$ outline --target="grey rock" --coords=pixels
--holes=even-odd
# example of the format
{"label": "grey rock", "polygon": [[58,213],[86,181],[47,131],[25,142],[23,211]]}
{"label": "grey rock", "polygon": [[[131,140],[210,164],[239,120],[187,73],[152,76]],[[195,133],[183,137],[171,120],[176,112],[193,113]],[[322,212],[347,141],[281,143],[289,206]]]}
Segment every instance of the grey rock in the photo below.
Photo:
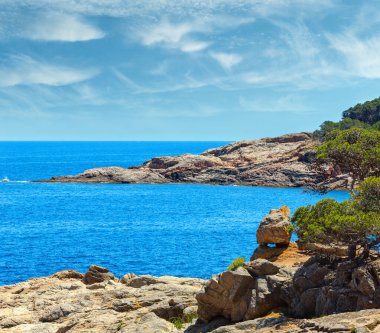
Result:
{"label": "grey rock", "polygon": [[265,259],[258,259],[248,263],[244,266],[250,274],[254,277],[265,275],[273,275],[278,273],[280,269],[280,267],[274,263],[269,261]]}
{"label": "grey rock", "polygon": [[50,322],[55,321],[61,318],[61,317],[65,317],[72,313],[76,311],[76,309],[73,305],[69,304],[60,304],[62,305],[54,306],[46,310],[41,316],[40,319],[41,322]]}
{"label": "grey rock", "polygon": [[113,301],[112,307],[115,311],[122,312],[126,312],[134,309],[133,303],[126,299],[119,299],[114,302]]}

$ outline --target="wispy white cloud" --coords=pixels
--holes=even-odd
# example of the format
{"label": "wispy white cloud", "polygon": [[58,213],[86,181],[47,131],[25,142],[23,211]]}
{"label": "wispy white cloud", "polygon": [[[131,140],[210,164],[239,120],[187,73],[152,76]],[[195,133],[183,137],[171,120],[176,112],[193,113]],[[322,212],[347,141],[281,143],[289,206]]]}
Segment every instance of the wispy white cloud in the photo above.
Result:
{"label": "wispy white cloud", "polygon": [[143,44],[148,46],[159,45],[170,48],[175,48],[187,53],[197,52],[207,48],[211,44],[207,42],[195,40],[194,38],[189,37],[189,34],[202,30],[199,26],[197,26],[190,22],[177,24],[169,22],[168,20],[164,20],[156,24],[151,24],[142,29],[137,32],[137,39],[141,40]]}
{"label": "wispy white cloud", "polygon": [[60,11],[89,15],[104,15],[116,17],[128,17],[137,15],[141,16],[154,15],[173,15],[177,17],[208,17],[213,14],[230,12],[237,13],[246,13],[248,17],[255,13],[261,16],[282,15],[286,15],[295,8],[299,8],[299,13],[313,15],[335,5],[336,1],[330,0],[310,0],[306,1],[302,0],[226,0],[211,1],[189,0],[162,0],[158,1],[146,0],[94,0],[82,1],[62,0],[58,1],[50,0],[2,0],[2,5],[14,8],[20,7],[29,8],[54,8]]}
{"label": "wispy white cloud", "polygon": [[140,31],[138,35],[142,38],[142,42],[146,45],[151,45],[163,43],[172,44],[176,44],[180,42],[184,37],[184,36],[192,31],[191,25],[187,23],[175,24],[169,23],[166,19],[157,24],[147,27],[144,31]]}
{"label": "wispy white cloud", "polygon": [[74,15],[51,13],[44,13],[35,19],[30,23],[26,25],[26,29],[21,32],[21,36],[27,38],[34,40],[49,41],[61,41],[70,42],[85,41],[104,38],[105,34],[103,31],[88,23],[81,17]]}
{"label": "wispy white cloud", "polygon": [[166,18],[156,22],[145,23],[131,29],[130,34],[138,41],[147,46],[154,46],[156,45],[164,47],[177,49],[187,53],[198,52],[207,49],[213,44],[212,35],[224,32],[230,29],[236,28],[242,25],[251,23],[256,20],[250,16],[249,18],[221,15],[214,15],[210,16],[204,16],[193,18],[191,17],[179,22],[177,17],[175,21]]}
{"label": "wispy white cloud", "polygon": [[208,42],[198,41],[184,41],[180,46],[181,51],[186,52],[184,53],[189,53],[201,51],[207,48],[212,44]]}
{"label": "wispy white cloud", "polygon": [[8,40],[14,38],[20,38],[38,41],[78,42],[100,39],[105,37],[106,33],[91,23],[81,15],[58,10],[50,6],[46,7],[50,9],[40,9],[30,12],[17,7],[11,11],[5,4],[0,13],[0,40]]}
{"label": "wispy white cloud", "polygon": [[153,106],[144,111],[144,114],[150,117],[165,118],[172,118],[173,116],[183,118],[202,118],[211,117],[217,115],[223,111],[219,108],[207,105],[207,106],[195,103],[194,105],[191,105],[191,107],[182,105],[180,106],[175,106],[155,107]]}
{"label": "wispy white cloud", "polygon": [[237,78],[241,83],[245,83],[249,85],[261,87],[272,87],[287,90],[291,90],[330,89],[337,85],[341,84],[342,80],[347,84],[348,75],[344,70],[326,62],[323,60],[318,61],[318,62],[306,64],[302,63],[298,64],[289,64],[289,67],[280,69],[272,67],[259,71],[248,71],[238,76]]}
{"label": "wispy white cloud", "polygon": [[338,51],[344,58],[347,72],[353,76],[356,76],[364,78],[373,79],[380,78],[380,34],[371,37],[361,38],[350,32],[346,32],[346,33],[334,35],[328,34],[328,40],[330,41],[331,47]]}
{"label": "wispy white cloud", "polygon": [[315,34],[312,34],[310,30],[303,21],[298,21],[293,22],[275,21],[271,21],[281,30],[280,38],[284,41],[288,48],[289,52],[288,57],[292,57],[294,61],[294,59],[305,62],[310,61],[314,61],[320,52],[320,46],[317,39]]}
{"label": "wispy white cloud", "polygon": [[113,69],[113,73],[119,80],[127,89],[130,93],[137,94],[158,94],[171,92],[175,92],[185,90],[190,90],[199,89],[208,86],[217,86],[223,83],[225,79],[224,77],[209,77],[206,79],[196,79],[190,75],[186,75],[179,80],[177,77],[175,81],[161,82],[154,84],[148,84],[145,82],[141,84],[132,79],[126,74],[117,69]]}
{"label": "wispy white cloud", "polygon": [[0,66],[0,86],[5,87],[10,87],[20,85],[25,85],[38,84],[52,86],[62,86],[90,79],[97,74],[97,71],[93,69],[75,69],[39,61],[27,56],[11,56],[8,63],[7,66]]}
{"label": "wispy white cloud", "polygon": [[242,61],[242,57],[240,55],[232,53],[215,52],[211,52],[210,54],[212,58],[216,60],[224,69],[229,70],[233,67],[238,64]]}
{"label": "wispy white cloud", "polygon": [[272,96],[270,99],[257,98],[255,99],[249,99],[242,97],[239,98],[239,104],[242,109],[249,112],[264,112],[266,113],[271,112],[280,113],[278,112],[295,113],[300,113],[311,112],[316,111],[299,95],[291,94],[289,95],[284,95],[277,98]]}

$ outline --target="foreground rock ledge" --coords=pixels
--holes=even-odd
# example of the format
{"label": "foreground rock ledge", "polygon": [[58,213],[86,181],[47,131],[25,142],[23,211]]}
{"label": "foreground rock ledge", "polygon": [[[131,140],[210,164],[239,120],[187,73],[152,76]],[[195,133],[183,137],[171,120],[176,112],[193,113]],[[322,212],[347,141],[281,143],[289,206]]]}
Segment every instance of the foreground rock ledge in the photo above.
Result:
{"label": "foreground rock ledge", "polygon": [[[197,183],[210,184],[232,184],[258,186],[289,187],[308,187],[322,181],[317,174],[309,169],[309,165],[314,161],[315,156],[313,152],[318,144],[312,137],[310,133],[296,133],[273,138],[266,138],[259,140],[246,140],[233,143],[217,148],[208,150],[199,155],[187,154],[173,157],[167,156],[154,158],[139,166],[130,168],[108,167],[91,169],[74,176],[61,176],[41,181],[43,182],[108,183]],[[346,176],[339,176],[331,180],[329,187],[342,187],[347,180]]]}
{"label": "foreground rock ledge", "polygon": [[[287,253],[282,249],[273,249],[269,260],[257,257],[243,269],[221,273],[225,278],[214,297],[224,297],[227,302],[217,302],[206,311],[202,303],[197,307],[196,298],[202,297],[205,280],[190,278],[138,276],[131,273],[119,280],[105,268],[93,265],[85,275],[72,270],[59,272],[49,277],[33,279],[13,285],[0,287],[0,332],[19,333],[100,333],[109,332],[136,333],[185,332],[189,333],[210,332],[218,333],[245,332],[344,332],[365,332],[380,333],[380,308],[329,315],[320,318],[306,319],[294,319],[286,317],[280,308],[270,312],[271,307],[282,306],[279,285],[290,287],[285,282],[289,280],[292,270],[308,261],[309,256],[297,252],[297,248],[291,242]],[[321,283],[320,275],[324,268],[307,265],[309,269],[298,275],[298,279],[306,278],[308,286],[304,284],[300,290],[293,290],[292,298],[302,311],[308,308],[306,302],[313,304],[313,298],[302,298],[302,290],[311,290],[313,284]],[[356,283],[352,288],[359,294],[368,295],[367,302],[374,291],[372,287],[380,281],[371,281],[366,272],[361,269],[353,272]],[[257,297],[246,306],[244,300],[253,289],[257,291]],[[372,273],[380,274],[380,265],[372,267]],[[201,318],[207,317],[207,323],[196,318],[197,308]],[[264,281],[272,281],[273,286],[265,285]],[[258,283],[257,276],[267,277]],[[225,304],[225,312],[217,313]],[[183,320],[183,325],[178,326],[178,319]],[[233,324],[233,320],[246,320]],[[231,318],[227,319],[229,312],[233,314]],[[215,276],[207,285],[216,280]],[[173,324],[177,319],[177,327]],[[344,279],[345,273],[339,278]],[[329,304],[329,298],[324,303]]]}
{"label": "foreground rock ledge", "polygon": [[106,268],[93,265],[85,275],[75,271],[64,271],[45,278],[32,279],[15,285],[0,287],[0,332],[34,333],[111,332],[174,332],[179,331],[168,319],[189,315],[194,316],[196,309],[195,295],[199,292],[205,281],[200,279],[190,278],[139,276],[129,274],[119,282]]}

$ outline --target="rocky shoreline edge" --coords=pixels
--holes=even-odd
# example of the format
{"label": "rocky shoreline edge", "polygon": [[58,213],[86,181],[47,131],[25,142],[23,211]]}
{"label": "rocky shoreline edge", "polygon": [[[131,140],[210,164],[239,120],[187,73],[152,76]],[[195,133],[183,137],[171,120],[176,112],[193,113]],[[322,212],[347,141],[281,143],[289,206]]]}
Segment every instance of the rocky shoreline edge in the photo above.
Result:
{"label": "rocky shoreline edge", "polygon": [[[75,176],[59,176],[44,180],[36,180],[36,182],[81,183],[104,183],[159,184],[180,183],[257,186],[282,187],[309,187],[325,181],[321,175],[310,167],[315,160],[315,150],[319,143],[313,139],[311,133],[303,132],[301,133],[289,134],[277,137],[257,140],[248,140],[238,141],[218,148],[210,149],[198,155],[188,154],[177,156],[170,156],[156,157],[143,163],[142,165],[128,168],[114,167],[104,167],[91,169]],[[326,186],[330,188],[344,188],[349,180],[347,176],[339,174],[337,170],[329,170],[330,176]]]}
{"label": "rocky shoreline edge", "polygon": [[[290,242],[289,213],[287,206],[270,212],[262,221],[257,232],[257,241],[260,245],[254,252],[249,262],[240,263],[208,280],[191,278],[140,276],[130,273],[118,280],[107,268],[91,265],[86,274],[72,270],[62,271],[45,278],[36,278],[13,285],[0,287],[0,332],[29,333],[140,332],[185,332],[189,333],[210,332],[219,333],[242,332],[365,332],[380,333],[380,255],[375,251],[365,260],[360,257],[349,261],[344,250],[308,244],[300,245]],[[267,244],[275,244],[274,248]]]}

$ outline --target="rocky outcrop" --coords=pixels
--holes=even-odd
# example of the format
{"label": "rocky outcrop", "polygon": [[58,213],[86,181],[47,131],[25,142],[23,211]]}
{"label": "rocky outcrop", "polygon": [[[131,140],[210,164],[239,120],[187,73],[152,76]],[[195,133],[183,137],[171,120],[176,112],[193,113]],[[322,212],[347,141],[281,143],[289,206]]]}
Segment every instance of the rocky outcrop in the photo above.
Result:
{"label": "rocky outcrop", "polygon": [[[320,176],[309,168],[313,160],[313,152],[318,144],[312,138],[311,133],[296,133],[273,138],[266,138],[259,140],[246,140],[233,143],[217,148],[208,150],[199,155],[187,154],[172,157],[168,156],[153,158],[142,165],[130,168],[112,167],[90,169],[78,175],[70,176],[54,177],[44,182],[112,183],[194,183],[217,184],[233,184],[259,186],[290,187],[308,187],[321,181]],[[333,178],[329,186],[332,187],[342,185],[347,179]]]}
{"label": "rocky outcrop", "polygon": [[289,314],[299,317],[303,317],[320,316],[335,313],[345,312],[373,308],[380,308],[380,294],[379,273],[374,267],[380,266],[380,259],[366,263],[362,263],[358,261],[352,261],[342,258],[336,258],[333,260],[328,256],[318,255],[313,257],[306,263],[297,270],[292,279],[282,286],[281,297],[288,304]]}
{"label": "rocky outcrop", "polygon": [[90,273],[85,276],[92,276],[94,272],[109,275],[102,275],[102,281],[97,282],[90,280],[91,284],[85,284],[89,279],[83,279],[83,274],[73,271],[59,272],[49,277],[34,279],[15,285],[0,287],[0,331],[14,333],[70,333],[74,332],[85,333],[123,332],[121,333],[179,332],[170,320],[174,318],[184,318],[190,313],[196,312],[196,304],[195,295],[201,288],[205,281],[198,279],[167,277],[135,276],[125,284],[111,278],[109,271],[104,268],[100,270],[95,266],[91,266]]}
{"label": "rocky outcrop", "polygon": [[[221,316],[234,322],[244,320],[250,320],[265,315],[271,310],[286,305],[283,299],[281,299],[281,286],[287,281],[291,280],[296,270],[295,266],[299,261],[288,261],[287,265],[281,264],[276,264],[275,259],[279,256],[273,256],[270,260],[258,258],[233,271],[225,271],[211,278],[205,285],[202,291],[197,295],[198,307],[198,314],[200,319],[207,322],[216,317]],[[281,255],[287,257],[286,249],[282,249]],[[294,251],[294,247],[290,247],[289,254]]]}
{"label": "rocky outcrop", "polygon": [[93,284],[95,283],[106,282],[110,280],[115,280],[115,278],[113,274],[106,268],[99,266],[95,265],[91,265],[88,271],[84,276],[84,280],[83,280],[85,284]]}
{"label": "rocky outcrop", "polygon": [[[287,249],[283,249],[277,256],[267,256],[268,259],[259,258],[259,250],[254,256],[254,260],[248,263],[234,271],[226,271],[215,276],[206,283],[201,293],[197,295],[199,318],[207,323],[218,315],[232,321],[251,320],[265,315],[274,310],[281,308],[289,315],[300,318],[305,318],[351,311],[359,311],[365,309],[380,308],[380,258],[373,259],[368,262],[363,262],[359,260],[351,261],[345,258],[317,255],[310,257],[306,262],[304,254],[289,256],[287,261],[283,260],[275,260],[281,256],[286,256]],[[294,251],[294,246],[292,246],[290,252]],[[299,262],[298,258],[303,258]],[[270,248],[266,248],[271,252]]]}
{"label": "rocky outcrop", "polygon": [[[345,333],[355,332],[362,333],[380,333],[380,308],[373,310],[368,310],[330,315],[319,318],[304,320],[290,319],[276,312],[270,316],[223,326],[211,331],[214,333],[272,333],[276,332],[287,333],[313,333],[317,332],[336,333],[334,332]],[[193,333],[197,331],[191,331]]]}
{"label": "rocky outcrop", "polygon": [[[198,279],[169,277],[137,276],[133,274],[126,274],[122,280],[107,279],[90,284],[84,284],[84,275],[72,270],[60,272],[46,278],[33,279],[14,285],[0,287],[0,332],[16,333],[101,333],[108,332],[139,333],[184,332],[188,333],[211,332],[215,333],[250,332],[254,331],[263,333],[276,332],[359,332],[380,333],[380,309],[368,309],[360,311],[329,315],[320,318],[306,319],[297,319],[287,316],[288,297],[294,298],[294,308],[310,309],[314,299],[307,300],[309,296],[315,294],[313,290],[336,285],[326,282],[334,279],[339,283],[346,281],[347,288],[361,297],[359,309],[366,301],[366,306],[376,307],[368,301],[375,301],[378,294],[380,263],[379,259],[363,265],[346,267],[343,261],[334,266],[328,265],[313,258],[298,269],[300,257],[293,254],[294,248],[291,242],[290,249],[273,249],[280,252],[277,263],[272,252],[271,260],[259,259],[235,270],[221,273],[206,284],[207,291],[199,293],[206,281]],[[329,305],[334,297],[331,288],[320,295],[327,295],[327,300],[314,303]],[[336,304],[346,304],[350,299],[343,300],[338,297]],[[208,319],[207,323],[196,319],[197,308],[201,319]],[[201,299],[206,303],[207,309],[202,303]],[[303,302],[301,306],[297,306],[298,302]],[[232,323],[237,320],[245,321]]]}
{"label": "rocky outcrop", "polygon": [[261,245],[265,246],[269,244],[275,244],[281,246],[287,246],[290,242],[291,234],[290,211],[287,206],[284,206],[279,209],[272,209],[268,215],[262,220],[256,233],[257,243]]}
{"label": "rocky outcrop", "polygon": [[252,297],[252,292],[255,286],[255,282],[247,271],[240,266],[236,271],[226,271],[210,279],[207,283],[204,292],[199,293],[196,298],[198,302],[198,315],[200,319],[207,322],[214,318],[221,316],[234,322],[243,320],[247,311],[248,311],[250,301]]}

